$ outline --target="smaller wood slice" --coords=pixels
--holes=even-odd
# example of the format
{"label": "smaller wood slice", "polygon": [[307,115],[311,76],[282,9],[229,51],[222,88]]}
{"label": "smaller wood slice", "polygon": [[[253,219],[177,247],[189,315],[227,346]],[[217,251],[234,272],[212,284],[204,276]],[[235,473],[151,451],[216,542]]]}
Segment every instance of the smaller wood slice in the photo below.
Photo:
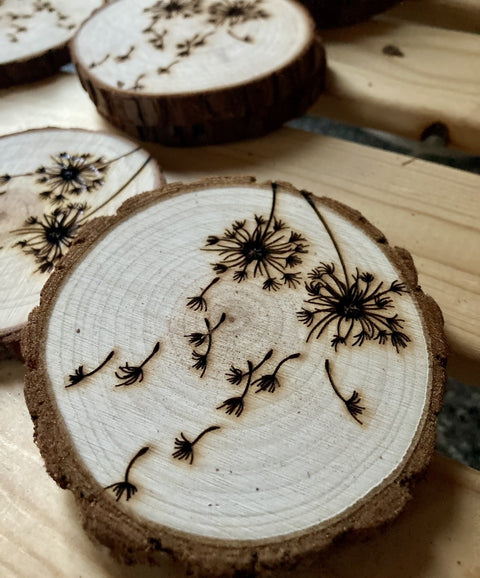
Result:
{"label": "smaller wood slice", "polygon": [[321,40],[315,33],[315,25],[307,10],[292,0],[203,0],[184,0],[177,2],[142,0],[121,0],[95,13],[80,29],[71,45],[72,56],[83,86],[101,114],[120,127],[143,139],[178,145],[208,144],[260,135],[305,112],[323,90],[325,78],[325,52]]}
{"label": "smaller wood slice", "polygon": [[189,185],[178,183],[127,201],[115,216],[92,220],[46,285],[40,306],[31,314],[22,342],[28,369],[25,394],[35,427],[35,436],[49,472],[62,487],[71,489],[80,505],[87,531],[127,562],[162,564],[167,558],[182,563],[193,576],[217,577],[260,576],[290,569],[344,537],[352,537],[395,518],[411,496],[413,483],[425,470],[432,454],[445,377],[446,351],[442,317],[435,303],[421,292],[409,253],[389,246],[384,236],[357,212],[330,199],[317,197],[285,183],[257,183],[251,178],[209,178]]}
{"label": "smaller wood slice", "polygon": [[398,3],[401,0],[300,0],[311,12],[316,21],[319,28],[328,28],[346,26],[365,20],[378,13],[386,10]]}
{"label": "smaller wood slice", "polygon": [[53,74],[70,60],[68,43],[82,22],[95,10],[104,4],[103,0],[57,0],[45,1],[25,0],[21,2],[17,0],[3,0],[0,4],[0,88],[6,88],[13,85],[38,80]]}
{"label": "smaller wood slice", "polygon": [[66,252],[83,225],[96,215],[114,214],[117,208],[129,197],[160,186],[165,182],[160,169],[147,153],[134,142],[120,137],[77,129],[46,128],[0,137],[0,269],[3,273],[0,288],[0,344],[4,354],[6,349],[15,355],[19,355],[20,332],[27,320],[29,312],[38,302],[43,284]]}

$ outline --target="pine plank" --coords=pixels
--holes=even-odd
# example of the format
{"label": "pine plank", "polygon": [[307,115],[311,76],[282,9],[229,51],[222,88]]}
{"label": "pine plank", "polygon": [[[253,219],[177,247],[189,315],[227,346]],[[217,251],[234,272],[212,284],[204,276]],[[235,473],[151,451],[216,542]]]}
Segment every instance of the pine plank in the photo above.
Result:
{"label": "pine plank", "polygon": [[[435,122],[443,122],[449,128],[452,146],[478,154],[480,150],[480,81],[478,73],[480,69],[480,35],[431,27],[386,17],[379,17],[374,20],[349,28],[324,32],[329,66],[326,90],[309,112],[315,115],[329,117],[354,124],[387,131],[418,140],[424,129]],[[395,46],[404,56],[391,56],[383,53],[384,46]]]}
{"label": "pine plank", "polygon": [[[49,578],[68,576],[94,576],[98,578],[152,578],[160,575],[166,578],[184,578],[184,574],[169,564],[160,569],[141,567],[124,567],[114,561],[107,552],[90,541],[83,530],[71,494],[58,488],[45,472],[42,460],[32,438],[32,424],[23,399],[23,367],[16,361],[2,361],[0,365],[0,458],[5,469],[0,481],[0,575],[5,578],[29,578],[34,575]],[[453,578],[478,575],[480,568],[480,553],[477,546],[480,539],[480,473],[436,454],[425,480],[419,483],[413,499],[397,521],[366,542],[356,541],[348,545],[339,546],[325,561],[315,563],[310,570],[296,573],[301,578],[328,577],[359,578],[375,576],[430,578]]]}
{"label": "pine plank", "polygon": [[480,33],[480,5],[477,0],[405,0],[386,13],[388,16],[418,23],[433,27]]}
{"label": "pine plank", "polygon": [[[417,264],[420,282],[425,292],[433,296],[441,307],[446,321],[446,332],[452,354],[448,373],[471,383],[478,382],[480,359],[480,289],[479,176],[407,157],[308,133],[284,128],[264,138],[221,146],[192,149],[174,149],[151,145],[147,146],[165,170],[167,180],[189,180],[214,174],[229,175],[252,174],[261,179],[287,180],[296,186],[332,197],[362,212],[368,220],[385,232],[390,243],[403,247],[411,252]],[[74,76],[64,73],[44,83],[38,83],[33,91],[28,87],[1,93],[0,124],[6,133],[41,126],[81,126],[85,128],[115,131],[98,114]]]}

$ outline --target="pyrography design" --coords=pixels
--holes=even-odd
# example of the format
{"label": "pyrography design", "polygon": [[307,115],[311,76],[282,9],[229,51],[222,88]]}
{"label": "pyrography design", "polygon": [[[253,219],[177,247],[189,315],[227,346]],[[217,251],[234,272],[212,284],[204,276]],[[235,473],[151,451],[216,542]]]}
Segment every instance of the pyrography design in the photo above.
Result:
{"label": "pyrography design", "polygon": [[185,437],[182,431],[179,438],[175,438],[174,447],[174,451],[171,456],[179,460],[185,460],[189,461],[190,465],[193,464],[194,458],[194,453],[195,445],[208,433],[222,428],[218,426],[210,426],[204,430],[192,441]]}
{"label": "pyrography design", "polygon": [[[199,49],[206,46],[211,38],[225,33],[237,41],[250,44],[255,42],[253,35],[244,29],[249,22],[270,18],[271,14],[264,9],[262,0],[221,0],[208,3],[204,0],[160,0],[145,8],[142,12],[150,19],[141,31],[150,45],[156,50],[168,54],[165,61],[154,68],[137,70],[135,79],[116,80],[117,89],[132,91],[143,91],[146,87],[144,82],[150,74],[163,75],[171,73],[174,68]],[[87,68],[92,69],[102,66],[104,63],[114,61],[120,64],[130,59],[137,47],[133,44],[126,53],[115,55],[107,53],[98,60],[90,62]],[[178,30],[182,30],[179,20],[192,19],[199,25],[189,36],[179,38]],[[238,27],[242,27],[242,32],[238,32]]]}
{"label": "pyrography design", "polygon": [[335,383],[333,379],[329,360],[327,359],[325,362],[325,367],[329,382],[333,390],[336,395],[344,404],[347,410],[352,417],[361,425],[363,425],[363,423],[358,416],[363,415],[362,414],[366,407],[361,406],[362,401],[358,392],[355,389],[352,394],[349,398],[345,398],[341,393]]}
{"label": "pyrography design", "polygon": [[301,272],[291,270],[302,263],[301,255],[308,252],[306,241],[302,234],[289,229],[284,222],[276,218],[275,213],[277,189],[276,183],[272,183],[272,202],[270,214],[268,219],[260,215],[255,215],[253,223],[245,220],[236,221],[219,236],[212,235],[207,238],[205,250],[219,254],[219,260],[212,265],[216,275],[222,275],[231,271],[233,279],[239,283],[251,278],[261,277],[265,279],[261,288],[268,291],[277,291],[283,285],[293,289],[301,283]]}
{"label": "pyrography design", "polygon": [[128,186],[143,170],[151,159],[147,159],[134,174],[130,177],[102,203],[93,208],[85,202],[76,202],[80,195],[84,193],[88,194],[98,190],[105,184],[106,174],[112,164],[138,151],[138,146],[110,160],[89,153],[75,154],[64,152],[51,156],[52,164],[43,165],[31,172],[16,174],[5,173],[0,178],[0,183],[7,185],[14,180],[23,178],[28,179],[34,178],[35,187],[41,185],[40,200],[48,202],[56,208],[45,211],[41,217],[29,216],[21,227],[10,232],[22,238],[12,246],[20,248],[25,254],[33,256],[37,265],[36,272],[45,273],[51,272],[58,261],[66,252],[77,235],[80,227],[98,211],[108,204]]}
{"label": "pyrography design", "polygon": [[281,385],[277,374],[282,365],[288,361],[300,357],[300,352],[287,356],[278,363],[273,372],[263,375],[253,381],[254,374],[271,358],[274,352],[272,348],[256,366],[252,361],[247,360],[247,369],[246,371],[232,365],[229,372],[226,375],[227,379],[231,384],[236,386],[241,385],[245,382],[244,388],[242,394],[225,400],[222,404],[217,407],[218,410],[223,410],[229,415],[240,417],[245,409],[245,398],[252,387],[258,387],[255,393],[264,392],[274,393]]}
{"label": "pyrography design", "polygon": [[0,3],[0,8],[3,8],[0,18],[0,22],[3,20],[6,24],[6,36],[10,42],[17,43],[21,41],[24,36],[35,24],[35,15],[39,13],[48,13],[54,17],[54,26],[68,30],[73,30],[77,26],[71,22],[70,17],[60,11],[53,2],[42,0],[34,0],[29,3],[23,1],[21,4],[25,12],[19,12],[19,4],[18,0],[10,1],[6,0]]}
{"label": "pyrography design", "polygon": [[122,381],[116,385],[116,387],[127,386],[142,382],[144,378],[144,368],[147,364],[158,352],[160,348],[160,342],[157,342],[152,351],[139,366],[130,366],[128,362],[123,366],[120,366],[118,371],[114,373],[116,377]]}
{"label": "pyrography design", "polygon": [[212,327],[208,318],[204,318],[204,322],[206,327],[206,332],[194,332],[185,336],[193,347],[198,348],[206,344],[206,348],[204,352],[194,349],[192,353],[192,358],[195,362],[193,368],[201,372],[200,376],[202,379],[207,368],[209,356],[212,346],[212,337],[214,333],[226,319],[226,314],[223,312],[217,324]]}
{"label": "pyrography design", "polygon": [[397,353],[411,341],[403,329],[404,321],[390,311],[394,308],[393,295],[399,296],[407,292],[406,286],[398,280],[387,283],[377,280],[373,274],[356,269],[355,273],[349,274],[340,249],[327,223],[308,193],[302,193],[321,221],[332,241],[341,264],[342,274],[338,274],[334,263],[321,263],[308,274],[310,281],[305,284],[309,298],[305,300],[310,307],[301,309],[297,314],[299,321],[311,328],[307,337],[307,343],[313,335],[318,340],[330,326],[335,325],[335,332],[330,343],[336,352],[339,345],[361,346],[368,341],[375,341],[381,345],[389,343],[396,349]]}
{"label": "pyrography design", "polygon": [[130,500],[130,499],[137,491],[137,487],[129,481],[129,477],[131,469],[137,459],[144,455],[150,448],[147,446],[139,450],[136,455],[132,458],[127,467],[125,472],[123,481],[109,485],[104,488],[105,490],[112,489],[112,490],[116,496],[116,501],[119,501],[124,493],[126,493],[126,501]]}
{"label": "pyrography design", "polygon": [[102,363],[93,370],[86,373],[83,365],[81,365],[75,369],[74,373],[68,376],[69,382],[65,387],[68,388],[78,384],[86,378],[90,377],[98,372],[111,360],[114,355],[113,349],[102,362]]}

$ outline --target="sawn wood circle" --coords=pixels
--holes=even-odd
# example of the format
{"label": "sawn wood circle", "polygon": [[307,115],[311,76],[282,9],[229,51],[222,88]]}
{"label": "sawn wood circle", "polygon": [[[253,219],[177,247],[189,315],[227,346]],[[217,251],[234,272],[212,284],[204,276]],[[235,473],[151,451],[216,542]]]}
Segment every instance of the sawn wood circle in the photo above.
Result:
{"label": "sawn wood circle", "polygon": [[434,448],[436,415],[440,408],[445,376],[446,349],[441,315],[435,303],[421,292],[409,253],[389,246],[384,237],[357,212],[330,199],[319,198],[284,183],[257,183],[252,178],[210,178],[189,185],[175,184],[127,201],[114,217],[99,218],[86,225],[81,236],[46,284],[40,306],[31,315],[22,342],[28,368],[25,395],[35,426],[35,438],[54,480],[73,491],[83,513],[86,530],[126,561],[159,563],[168,555],[201,576],[232,576],[239,572],[262,575],[279,568],[288,568],[331,545],[341,536],[351,536],[395,518],[409,498],[413,481],[425,470]]}

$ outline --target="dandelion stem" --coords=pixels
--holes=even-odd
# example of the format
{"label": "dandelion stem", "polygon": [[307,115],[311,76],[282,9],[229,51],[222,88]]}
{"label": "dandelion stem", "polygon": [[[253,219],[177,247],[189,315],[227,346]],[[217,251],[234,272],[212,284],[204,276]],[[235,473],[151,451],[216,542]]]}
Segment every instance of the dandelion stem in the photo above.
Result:
{"label": "dandelion stem", "polygon": [[141,147],[139,146],[119,156],[112,159],[105,163],[105,165],[109,165],[115,162],[132,154],[133,154],[141,149]]}
{"label": "dandelion stem", "polygon": [[203,297],[208,290],[215,284],[220,280],[220,277],[215,277],[203,291],[201,292],[200,297]]}
{"label": "dandelion stem", "polygon": [[350,282],[348,276],[346,266],[342,254],[334,236],[329,226],[313,201],[311,197],[311,194],[304,190],[300,191],[300,192],[307,202],[312,208],[322,223],[328,234],[336,251],[343,269],[344,276],[347,286],[350,286]]}
{"label": "dandelion stem", "polygon": [[147,159],[133,175],[108,199],[80,219],[79,220],[79,224],[89,219],[97,212],[103,208],[128,187],[143,170],[152,159],[152,157],[148,157]]}
{"label": "dandelion stem", "polygon": [[280,362],[279,363],[274,371],[273,375],[276,375],[281,366],[289,360],[294,359],[300,357],[300,353],[295,353],[297,354],[293,354],[287,357]]}
{"label": "dandelion stem", "polygon": [[[96,368],[88,373],[84,374],[82,378],[81,377],[82,380],[93,375],[99,371],[111,360],[114,355],[114,351],[112,350],[101,364]],[[79,382],[75,382],[77,383],[71,383],[65,386],[66,388],[70,387],[74,385]]]}
{"label": "dandelion stem", "polygon": [[148,445],[139,450],[135,456],[133,457],[129,463],[125,472],[125,482],[129,483],[128,482],[128,479],[130,471],[133,465],[137,459],[143,455],[149,450],[149,449]]}
{"label": "dandelion stem", "polygon": [[262,236],[262,239],[265,239],[274,216],[275,209],[276,203],[276,198],[277,186],[276,182],[272,182],[271,184],[272,192],[272,204],[268,222],[267,223],[266,227]]}
{"label": "dandelion stem", "polygon": [[203,436],[212,431],[214,431],[220,429],[220,426],[210,426],[198,435],[191,443],[192,446],[194,446]]}
{"label": "dandelion stem", "polygon": [[138,367],[143,368],[159,350],[160,346],[160,342],[157,342],[154,347],[151,353],[150,354],[143,362],[143,363]]}
{"label": "dandelion stem", "polygon": [[331,375],[330,368],[329,360],[327,358],[325,361],[325,368],[331,385],[336,395],[346,404],[346,400],[342,395],[336,386]]}

